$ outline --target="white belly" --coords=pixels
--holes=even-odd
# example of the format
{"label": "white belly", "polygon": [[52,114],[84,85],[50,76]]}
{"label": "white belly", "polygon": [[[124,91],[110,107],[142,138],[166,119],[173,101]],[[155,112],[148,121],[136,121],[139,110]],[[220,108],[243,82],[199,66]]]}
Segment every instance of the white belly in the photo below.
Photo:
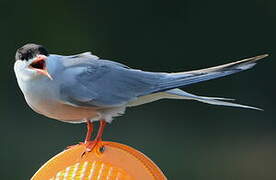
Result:
{"label": "white belly", "polygon": [[65,104],[55,101],[47,99],[31,97],[25,97],[28,104],[34,111],[41,114],[51,118],[63,121],[74,122],[76,123],[86,121],[86,119],[93,119],[100,115],[98,115],[98,113],[97,108],[85,107],[77,107]]}
{"label": "white belly", "polygon": [[59,90],[58,86],[55,82],[47,80],[41,79],[38,81],[31,81],[23,83],[21,81],[19,84],[26,100],[29,106],[36,112],[51,118],[63,121],[74,122],[76,123],[85,121],[89,119],[97,118],[98,114],[96,107],[78,107],[66,104],[59,99]]}

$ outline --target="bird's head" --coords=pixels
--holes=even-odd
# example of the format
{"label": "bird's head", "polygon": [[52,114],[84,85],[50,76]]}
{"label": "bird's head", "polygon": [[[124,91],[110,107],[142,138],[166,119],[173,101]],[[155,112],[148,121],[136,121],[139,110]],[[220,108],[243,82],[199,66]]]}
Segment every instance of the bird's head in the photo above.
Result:
{"label": "bird's head", "polygon": [[41,45],[33,44],[26,44],[20,48],[16,51],[14,69],[17,76],[24,76],[20,78],[28,79],[32,79],[41,76],[45,76],[52,80],[51,76],[48,72],[46,62],[49,55],[48,51]]}

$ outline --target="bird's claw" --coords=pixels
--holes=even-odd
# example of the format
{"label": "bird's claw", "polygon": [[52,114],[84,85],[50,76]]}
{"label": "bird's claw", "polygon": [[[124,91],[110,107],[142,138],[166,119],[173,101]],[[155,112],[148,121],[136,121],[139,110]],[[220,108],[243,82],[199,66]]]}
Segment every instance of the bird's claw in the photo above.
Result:
{"label": "bird's claw", "polygon": [[82,144],[85,144],[86,148],[84,152],[83,152],[81,156],[82,158],[85,154],[90,152],[93,151],[93,150],[99,142],[100,141],[94,140],[96,141],[89,141]]}

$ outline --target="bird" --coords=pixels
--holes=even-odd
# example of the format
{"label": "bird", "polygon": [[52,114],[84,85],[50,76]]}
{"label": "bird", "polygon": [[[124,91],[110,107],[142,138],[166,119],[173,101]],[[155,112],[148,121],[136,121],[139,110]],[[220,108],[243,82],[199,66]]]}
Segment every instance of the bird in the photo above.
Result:
{"label": "bird", "polygon": [[[28,105],[36,112],[50,118],[69,123],[87,123],[87,131],[85,139],[83,143],[86,145],[86,152],[92,151],[98,142],[102,141],[103,132],[107,124],[111,123],[113,118],[124,114],[126,108],[141,105],[162,99],[176,99],[193,100],[214,105],[228,106],[261,110],[261,109],[252,106],[237,104],[230,101],[234,99],[215,97],[209,97],[192,94],[180,89],[180,88],[204,81],[222,77],[249,69],[256,65],[257,61],[268,56],[268,54],[261,55],[218,66],[203,69],[172,73],[160,72],[152,72],[135,69],[114,61],[102,59],[90,52],[88,52],[72,55],[68,55],[49,54],[48,50],[40,44],[29,43],[17,49],[15,57],[14,68],[17,81],[20,88]],[[95,121],[99,121],[99,128],[96,137],[92,141],[93,125]]]}

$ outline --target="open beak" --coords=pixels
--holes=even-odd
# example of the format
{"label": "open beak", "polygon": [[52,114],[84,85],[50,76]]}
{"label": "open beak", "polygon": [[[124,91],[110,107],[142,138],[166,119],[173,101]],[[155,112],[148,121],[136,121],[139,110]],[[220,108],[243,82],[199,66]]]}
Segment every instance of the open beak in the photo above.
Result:
{"label": "open beak", "polygon": [[53,79],[50,74],[49,74],[47,69],[46,66],[46,61],[47,57],[43,55],[38,55],[35,59],[29,66],[30,68],[35,70],[38,73],[48,77],[49,79],[53,80]]}

